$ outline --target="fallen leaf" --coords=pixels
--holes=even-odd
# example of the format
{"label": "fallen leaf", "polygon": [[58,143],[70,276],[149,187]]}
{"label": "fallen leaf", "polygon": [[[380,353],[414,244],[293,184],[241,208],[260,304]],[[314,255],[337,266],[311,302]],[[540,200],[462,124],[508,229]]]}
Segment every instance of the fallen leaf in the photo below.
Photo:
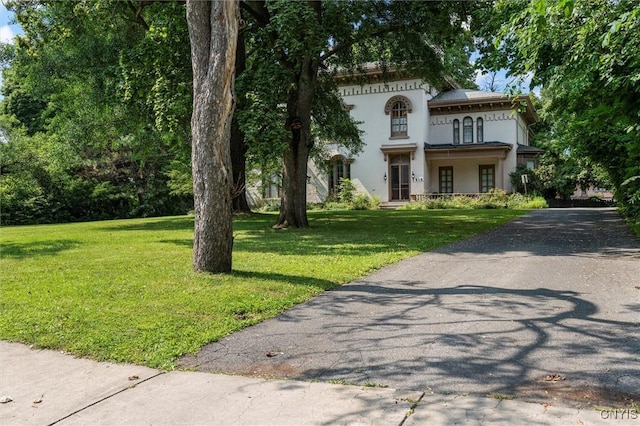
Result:
{"label": "fallen leaf", "polygon": [[267,357],[274,357],[278,354],[276,354],[270,351],[267,351],[266,354]]}
{"label": "fallen leaf", "polygon": [[33,401],[34,404],[38,404],[43,402],[43,399],[44,395],[40,395],[42,396],[34,400]]}
{"label": "fallen leaf", "polygon": [[132,381],[135,380],[139,380],[139,376],[137,375],[131,375],[133,376],[129,376],[128,379],[128,380]]}
{"label": "fallen leaf", "polygon": [[555,373],[547,376],[542,380],[545,381],[550,381],[556,383],[554,382],[562,381],[566,379],[565,377]]}
{"label": "fallen leaf", "polygon": [[8,403],[13,401],[14,400],[10,397],[6,396],[0,398],[0,403]]}

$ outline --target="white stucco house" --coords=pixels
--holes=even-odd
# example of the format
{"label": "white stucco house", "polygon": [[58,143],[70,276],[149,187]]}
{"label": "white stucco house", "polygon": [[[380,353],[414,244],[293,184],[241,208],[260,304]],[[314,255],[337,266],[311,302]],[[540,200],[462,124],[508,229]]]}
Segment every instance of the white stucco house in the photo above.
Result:
{"label": "white stucco house", "polygon": [[371,82],[363,85],[342,81],[340,90],[345,106],[355,120],[360,122],[365,144],[363,152],[352,158],[337,146],[328,145],[330,168],[329,173],[311,165],[309,171],[308,202],[324,201],[337,186],[341,177],[350,178],[360,192],[379,196],[383,203],[405,202],[429,194],[452,193],[480,193],[496,188],[512,191],[509,175],[520,162],[533,167],[535,157],[541,150],[530,146],[530,127],[538,118],[530,98],[523,95],[514,99],[503,94],[459,89],[452,83],[450,90],[439,93],[431,86],[419,79],[398,77],[395,81],[374,81],[382,74],[376,69],[370,71]]}

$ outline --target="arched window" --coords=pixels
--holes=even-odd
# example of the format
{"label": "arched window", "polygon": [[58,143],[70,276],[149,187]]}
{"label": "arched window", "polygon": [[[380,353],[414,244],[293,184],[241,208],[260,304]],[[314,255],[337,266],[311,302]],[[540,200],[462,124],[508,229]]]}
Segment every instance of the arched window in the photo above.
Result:
{"label": "arched window", "polygon": [[399,101],[394,103],[391,111],[391,137],[407,136],[407,114],[408,110],[406,105],[403,101]]}
{"label": "arched window", "polygon": [[408,135],[408,113],[412,113],[412,103],[407,97],[399,95],[389,99],[385,105],[385,114],[390,115],[391,138],[406,138]]}
{"label": "arched window", "polygon": [[463,143],[473,143],[473,121],[471,117],[465,117],[463,120]]}
{"label": "arched window", "polygon": [[477,143],[483,143],[484,139],[483,134],[483,119],[481,118],[477,118],[476,122],[477,136]]}
{"label": "arched window", "polygon": [[459,144],[460,142],[460,124],[458,119],[454,119],[453,122],[453,144]]}

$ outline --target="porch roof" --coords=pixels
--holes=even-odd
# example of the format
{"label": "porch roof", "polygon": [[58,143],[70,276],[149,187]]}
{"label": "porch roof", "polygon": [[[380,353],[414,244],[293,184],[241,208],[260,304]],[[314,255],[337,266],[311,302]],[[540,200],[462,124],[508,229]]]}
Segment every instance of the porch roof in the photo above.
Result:
{"label": "porch roof", "polygon": [[517,153],[520,154],[539,154],[544,152],[544,150],[536,147],[529,146],[518,144],[517,149]]}
{"label": "porch roof", "polygon": [[513,148],[513,145],[508,143],[497,141],[489,141],[484,143],[462,144],[433,144],[425,143],[424,146],[425,151],[450,150],[462,151],[473,150],[499,149],[503,149],[509,151]]}
{"label": "porch roof", "polygon": [[506,158],[507,153],[513,148],[512,144],[496,141],[489,141],[484,143],[464,144],[424,144],[424,150],[429,159],[462,158],[476,158],[489,157]]}

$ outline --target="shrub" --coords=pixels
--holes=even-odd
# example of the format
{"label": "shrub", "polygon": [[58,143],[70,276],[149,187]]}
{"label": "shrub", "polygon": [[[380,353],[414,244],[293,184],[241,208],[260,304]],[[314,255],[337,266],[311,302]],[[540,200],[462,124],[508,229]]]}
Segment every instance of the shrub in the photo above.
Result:
{"label": "shrub", "polygon": [[361,193],[357,193],[353,199],[352,206],[353,210],[367,210],[371,209],[372,201],[371,203],[371,199],[367,194]]}
{"label": "shrub", "polygon": [[356,189],[354,184],[352,183],[350,179],[344,178],[340,178],[340,182],[338,190],[338,200],[342,203],[349,204],[353,202],[355,194]]}
{"label": "shrub", "polygon": [[373,195],[375,196],[371,197],[371,201],[370,210],[378,210],[380,207],[381,201],[381,197],[378,195]]}
{"label": "shrub", "polygon": [[494,190],[485,194],[481,194],[477,197],[473,197],[464,195],[446,195],[433,199],[427,199],[423,201],[412,202],[399,207],[399,209],[406,210],[450,209],[501,209],[505,208],[516,209],[533,209],[548,208],[547,202],[541,197],[525,196],[519,193],[508,195],[502,190]]}
{"label": "shrub", "polygon": [[266,198],[261,201],[261,204],[257,209],[258,212],[274,212],[279,211],[281,202],[282,201],[278,198]]}

